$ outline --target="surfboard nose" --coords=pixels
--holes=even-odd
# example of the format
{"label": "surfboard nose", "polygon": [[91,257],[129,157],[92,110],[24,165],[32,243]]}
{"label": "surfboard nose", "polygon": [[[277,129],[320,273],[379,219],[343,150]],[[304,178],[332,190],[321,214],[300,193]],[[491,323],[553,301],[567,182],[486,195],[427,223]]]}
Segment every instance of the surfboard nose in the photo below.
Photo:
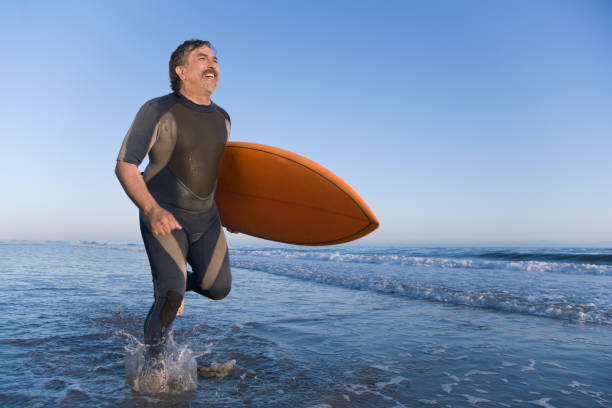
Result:
{"label": "surfboard nose", "polygon": [[345,182],[326,168],[300,155],[274,147],[244,142],[228,142],[220,164],[216,200],[223,225],[233,230],[269,240],[300,245],[331,245],[352,241],[372,232],[379,226],[379,221],[365,201]]}

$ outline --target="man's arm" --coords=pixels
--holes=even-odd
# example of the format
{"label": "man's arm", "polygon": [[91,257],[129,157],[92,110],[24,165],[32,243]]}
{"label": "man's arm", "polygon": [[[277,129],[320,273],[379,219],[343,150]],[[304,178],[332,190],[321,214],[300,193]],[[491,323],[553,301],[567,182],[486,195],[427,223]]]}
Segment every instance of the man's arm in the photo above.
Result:
{"label": "man's arm", "polygon": [[118,160],[115,169],[115,173],[126,193],[138,208],[142,210],[148,221],[151,232],[155,235],[164,235],[169,233],[175,229],[183,229],[173,215],[161,207],[150,193],[138,169],[137,165]]}

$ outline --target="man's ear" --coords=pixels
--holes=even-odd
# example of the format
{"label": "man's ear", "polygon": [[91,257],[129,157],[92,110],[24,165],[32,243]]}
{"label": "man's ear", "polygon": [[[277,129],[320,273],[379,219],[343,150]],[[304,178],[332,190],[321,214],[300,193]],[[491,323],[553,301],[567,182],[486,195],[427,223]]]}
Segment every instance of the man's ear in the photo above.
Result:
{"label": "man's ear", "polygon": [[175,68],[175,72],[182,81],[185,80],[184,75],[184,67],[182,66],[176,66]]}

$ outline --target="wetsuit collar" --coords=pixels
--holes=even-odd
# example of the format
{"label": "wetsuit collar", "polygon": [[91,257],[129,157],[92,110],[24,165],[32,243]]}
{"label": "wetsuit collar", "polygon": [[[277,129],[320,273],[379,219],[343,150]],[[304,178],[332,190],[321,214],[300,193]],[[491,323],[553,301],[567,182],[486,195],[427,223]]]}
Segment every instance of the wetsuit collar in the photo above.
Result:
{"label": "wetsuit collar", "polygon": [[179,92],[177,92],[173,93],[177,96],[179,102],[189,108],[195,110],[199,112],[211,112],[213,111],[215,106],[214,102],[211,101],[210,105],[200,105],[193,102],[187,98]]}

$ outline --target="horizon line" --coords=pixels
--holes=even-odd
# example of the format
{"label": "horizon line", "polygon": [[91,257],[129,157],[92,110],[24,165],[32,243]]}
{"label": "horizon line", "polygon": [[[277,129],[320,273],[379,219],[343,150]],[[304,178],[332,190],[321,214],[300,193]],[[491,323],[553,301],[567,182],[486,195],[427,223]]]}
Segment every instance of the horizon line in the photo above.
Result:
{"label": "horizon line", "polygon": [[[608,247],[612,248],[612,241],[603,240],[597,241],[551,240],[489,240],[468,240],[464,241],[452,240],[402,241],[361,242],[357,241],[337,245],[317,246],[296,245],[279,242],[269,241],[253,237],[248,237],[261,242],[256,241],[245,243],[236,243],[235,247],[248,246],[266,247],[275,246],[291,246],[305,248],[327,248],[344,246],[365,247],[387,247],[391,246],[400,247],[433,247],[437,246],[454,247],[557,247],[586,247],[599,248]],[[143,245],[141,240],[134,241],[122,240],[93,240],[39,239],[12,239],[0,238],[0,244],[81,244],[104,245]]]}

